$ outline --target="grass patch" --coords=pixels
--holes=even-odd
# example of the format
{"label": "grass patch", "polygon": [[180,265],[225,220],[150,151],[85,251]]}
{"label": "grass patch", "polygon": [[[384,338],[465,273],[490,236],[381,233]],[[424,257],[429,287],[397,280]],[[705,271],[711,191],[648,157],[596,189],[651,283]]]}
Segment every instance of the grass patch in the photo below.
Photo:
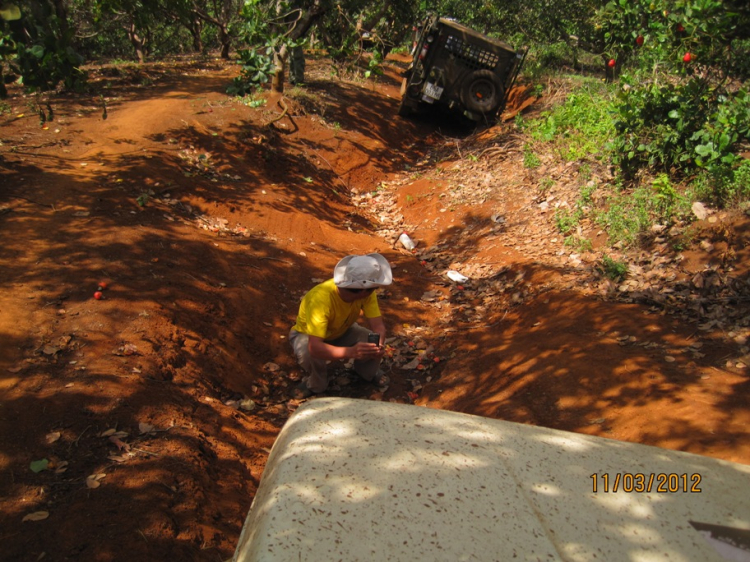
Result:
{"label": "grass patch", "polygon": [[534,140],[552,144],[556,153],[566,161],[582,160],[592,156],[599,158],[607,156],[607,145],[610,139],[614,137],[615,131],[614,125],[611,87],[600,82],[585,82],[583,86],[569,94],[564,102],[541,114],[538,119],[524,123],[524,127]]}
{"label": "grass patch", "polygon": [[628,271],[628,265],[624,262],[613,259],[605,254],[600,261],[598,268],[601,273],[608,278],[614,281],[618,281],[624,279]]}

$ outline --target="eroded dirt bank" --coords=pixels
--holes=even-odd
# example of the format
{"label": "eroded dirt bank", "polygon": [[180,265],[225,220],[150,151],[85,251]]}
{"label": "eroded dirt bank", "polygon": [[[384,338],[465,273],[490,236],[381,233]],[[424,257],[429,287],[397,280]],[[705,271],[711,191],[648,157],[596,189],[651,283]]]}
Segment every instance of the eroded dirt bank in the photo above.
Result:
{"label": "eroded dirt bank", "polygon": [[[549,162],[534,172],[522,168],[522,146],[509,122],[475,135],[446,121],[405,121],[395,117],[398,79],[396,66],[376,85],[331,81],[324,61],[312,62],[309,86],[292,99],[288,116],[267,126],[283,112],[275,99],[256,109],[229,99],[222,91],[237,69],[215,61],[96,71],[107,105],[107,119],[97,95],[53,98],[54,120],[41,127],[33,98],[13,97],[2,117],[0,156],[0,393],[0,501],[3,550],[8,560],[223,560],[230,556],[275,436],[297,403],[288,399],[288,389],[298,377],[285,338],[301,295],[345,254],[379,251],[393,262],[396,283],[381,296],[391,335],[391,386],[384,392],[341,376],[332,394],[408,402],[680,449],[750,463],[747,361],[747,221],[717,212],[699,223],[689,248],[677,257],[666,234],[642,255],[628,285],[613,284],[596,271],[597,253],[581,254],[565,247],[552,219],[555,206],[572,203],[579,184],[592,179]],[[396,235],[406,227],[419,243],[414,255],[395,245]],[[542,175],[556,179],[555,187],[541,196],[537,185]],[[470,279],[459,285],[445,276],[455,269]],[[104,280],[103,300],[92,297]]]}

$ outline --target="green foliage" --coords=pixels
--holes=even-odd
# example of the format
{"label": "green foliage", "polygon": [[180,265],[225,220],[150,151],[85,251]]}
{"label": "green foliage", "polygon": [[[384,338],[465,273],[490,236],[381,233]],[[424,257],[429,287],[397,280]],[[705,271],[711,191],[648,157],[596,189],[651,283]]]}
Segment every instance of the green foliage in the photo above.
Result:
{"label": "green foliage", "polygon": [[591,251],[593,247],[591,242],[589,239],[575,235],[570,235],[565,238],[564,245],[567,247],[573,248],[576,251],[581,253]]}
{"label": "green foliage", "polygon": [[596,183],[590,182],[580,188],[580,194],[579,205],[588,206],[593,205],[593,193],[596,191],[597,187]]}
{"label": "green foliage", "polygon": [[50,5],[43,3],[32,3],[30,7],[10,5],[5,5],[0,25],[0,94],[3,98],[6,94],[4,83],[6,74],[19,76],[26,89],[33,92],[52,90],[61,83],[69,90],[79,89],[85,83],[86,75],[80,68],[84,60],[72,47],[75,30],[68,27],[67,22],[57,17]]}
{"label": "green foliage", "polygon": [[647,195],[644,190],[638,190],[631,195],[618,194],[610,197],[607,203],[606,211],[597,214],[595,221],[606,229],[610,243],[615,244],[619,243],[632,244],[638,240],[639,236],[649,228],[651,221],[648,210]]}
{"label": "green foliage", "polygon": [[613,144],[615,161],[626,179],[632,179],[643,168],[667,171],[673,169],[687,173],[696,168],[706,168],[710,174],[721,174],[724,167],[733,165],[736,159],[734,152],[742,140],[750,139],[750,97],[743,89],[732,95],[720,94],[700,79],[693,78],[681,83],[655,83],[649,86],[624,88],[619,94],[617,103],[618,119],[616,125],[619,135]]}
{"label": "green foliage", "polygon": [[[657,71],[684,76],[698,73],[694,63],[706,66],[710,65],[721,74],[734,73],[738,64],[742,64],[742,54],[727,48],[738,42],[749,38],[750,30],[748,26],[750,15],[746,10],[739,9],[739,3],[728,0],[619,0],[610,2],[596,14],[595,21],[605,40],[605,57],[617,60],[619,65],[628,60],[646,73],[651,73],[658,67]],[[686,62],[682,59],[687,52],[692,54],[690,61]]]}
{"label": "green foliage", "polygon": [[596,222],[605,228],[611,243],[621,242],[629,245],[634,243],[655,224],[669,224],[689,213],[691,200],[678,192],[670,180],[668,174],[659,174],[652,182],[650,186],[642,185],[632,190],[614,194],[608,199],[606,210],[598,213],[596,217]]}
{"label": "green foliage", "polygon": [[555,222],[559,232],[564,235],[570,234],[579,224],[583,214],[580,208],[573,210],[563,207],[559,207],[555,213]]}
{"label": "green foliage", "polygon": [[253,92],[260,86],[268,82],[275,71],[275,67],[272,57],[273,52],[271,47],[267,47],[261,52],[254,48],[242,49],[238,51],[242,68],[239,76],[235,77],[233,81],[227,89],[228,94],[236,96],[243,96]]}
{"label": "green foliage", "polygon": [[367,69],[364,74],[365,78],[367,79],[374,75],[382,75],[383,73],[381,66],[384,57],[382,55],[379,51],[375,51],[368,62]]}
{"label": "green foliage", "polygon": [[532,169],[537,168],[541,165],[541,161],[538,156],[534,152],[532,146],[529,144],[524,144],[524,158],[523,162],[525,168]]}
{"label": "green foliage", "polygon": [[672,220],[683,197],[677,191],[670,180],[668,174],[660,174],[652,181],[653,195],[653,199],[650,206],[654,217],[660,222],[668,222]]}
{"label": "green foliage", "polygon": [[711,174],[704,170],[693,179],[690,186],[695,199],[712,203],[718,206],[725,206],[737,204],[750,199],[750,160],[738,156],[738,163],[731,167],[727,166],[719,173]]}
{"label": "green foliage", "polygon": [[564,159],[571,161],[582,159],[591,156],[604,156],[606,143],[615,135],[610,89],[605,85],[594,82],[585,84],[582,88],[569,95],[564,103],[556,106],[551,110],[542,113],[541,117],[530,123],[528,129],[534,139],[545,142],[554,143],[557,151]]}
{"label": "green foliage", "polygon": [[[523,68],[524,75],[530,80],[534,80],[544,75],[548,75],[552,70],[561,69],[565,67],[574,65],[575,59],[574,52],[566,42],[561,41],[553,43],[539,42],[534,42],[529,48]],[[514,42],[522,43],[525,42],[525,37],[514,37]]]}
{"label": "green foliage", "polygon": [[598,266],[599,271],[608,278],[617,281],[625,278],[628,272],[628,265],[621,261],[616,260],[605,254],[602,258]]}
{"label": "green foliage", "polygon": [[[701,170],[706,173],[704,185],[720,186],[738,162],[736,152],[741,143],[750,139],[750,97],[745,89],[736,87],[748,72],[747,60],[750,35],[750,10],[740,8],[741,3],[718,0],[681,0],[677,2],[664,0],[621,0],[609,4],[596,15],[606,40],[606,56],[617,59],[619,67],[630,67],[622,75],[623,87],[615,104],[617,137],[613,143],[614,162],[626,180],[634,180],[641,171],[664,172],[673,177],[689,175]],[[722,200],[722,194],[717,192],[712,198]]]}

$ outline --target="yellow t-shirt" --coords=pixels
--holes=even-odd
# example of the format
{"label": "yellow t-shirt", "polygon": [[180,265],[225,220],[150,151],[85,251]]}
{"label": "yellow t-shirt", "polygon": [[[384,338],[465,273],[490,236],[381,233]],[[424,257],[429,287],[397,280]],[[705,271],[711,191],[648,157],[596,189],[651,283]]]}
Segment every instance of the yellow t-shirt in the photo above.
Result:
{"label": "yellow t-shirt", "polygon": [[350,303],[344,302],[339,295],[333,278],[314,287],[303,297],[294,329],[298,332],[322,338],[326,340],[333,340],[343,335],[350,326],[356,322],[362,311],[367,319],[381,316],[375,291],[371,293],[366,297]]}

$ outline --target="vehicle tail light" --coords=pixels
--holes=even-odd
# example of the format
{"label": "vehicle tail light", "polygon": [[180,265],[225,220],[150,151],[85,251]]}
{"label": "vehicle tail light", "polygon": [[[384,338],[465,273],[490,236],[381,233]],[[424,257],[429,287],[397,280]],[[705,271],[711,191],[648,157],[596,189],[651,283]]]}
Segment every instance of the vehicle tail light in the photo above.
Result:
{"label": "vehicle tail light", "polygon": [[431,35],[427,37],[426,38],[424,44],[419,56],[419,60],[424,60],[429,50],[430,44],[434,41],[434,37],[435,36]]}

